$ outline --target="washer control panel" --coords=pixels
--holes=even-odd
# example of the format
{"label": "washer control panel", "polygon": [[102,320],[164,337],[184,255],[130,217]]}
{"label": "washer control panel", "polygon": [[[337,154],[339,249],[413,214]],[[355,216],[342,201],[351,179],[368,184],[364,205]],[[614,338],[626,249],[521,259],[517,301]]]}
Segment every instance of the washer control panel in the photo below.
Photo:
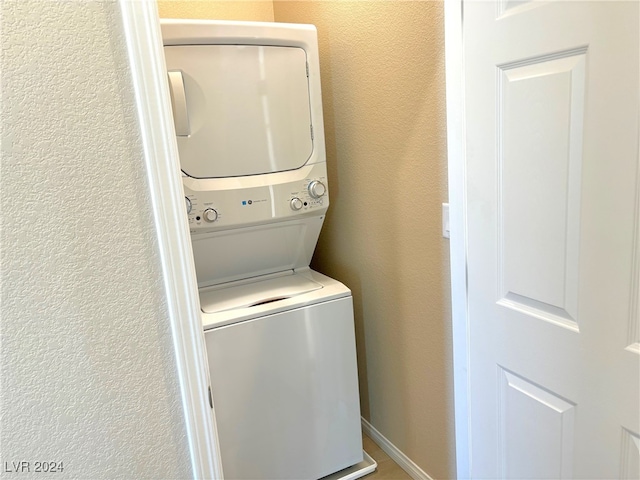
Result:
{"label": "washer control panel", "polygon": [[183,177],[186,208],[191,233],[204,233],[216,230],[255,224],[280,218],[284,220],[300,215],[324,215],[329,205],[326,172],[326,168],[323,163],[321,170],[318,164],[304,173],[305,177],[270,185],[265,185],[241,188],[220,188],[215,186],[214,181],[194,179]]}

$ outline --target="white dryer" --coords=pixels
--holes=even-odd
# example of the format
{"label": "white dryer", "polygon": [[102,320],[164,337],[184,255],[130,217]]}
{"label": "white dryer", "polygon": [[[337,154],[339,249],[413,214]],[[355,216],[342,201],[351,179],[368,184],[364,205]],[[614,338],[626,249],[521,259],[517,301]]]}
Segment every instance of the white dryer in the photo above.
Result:
{"label": "white dryer", "polygon": [[161,25],[198,284],[225,479],[318,479],[334,473],[335,478],[355,479],[375,469],[375,463],[362,450],[352,300],[350,290],[339,282],[308,269],[329,203],[316,31],[314,26],[271,23],[181,20],[161,20]]}

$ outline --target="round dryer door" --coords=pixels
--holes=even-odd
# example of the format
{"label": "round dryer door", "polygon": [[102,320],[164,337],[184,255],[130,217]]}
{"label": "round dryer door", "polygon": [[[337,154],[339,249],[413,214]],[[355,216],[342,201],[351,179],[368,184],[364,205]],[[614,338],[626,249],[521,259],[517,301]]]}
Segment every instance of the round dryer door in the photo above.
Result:
{"label": "round dryer door", "polygon": [[298,47],[239,45],[180,45],[165,47],[165,53],[182,169],[187,175],[197,178],[218,178],[261,174],[296,169],[304,165],[312,154],[313,148],[306,52]]}

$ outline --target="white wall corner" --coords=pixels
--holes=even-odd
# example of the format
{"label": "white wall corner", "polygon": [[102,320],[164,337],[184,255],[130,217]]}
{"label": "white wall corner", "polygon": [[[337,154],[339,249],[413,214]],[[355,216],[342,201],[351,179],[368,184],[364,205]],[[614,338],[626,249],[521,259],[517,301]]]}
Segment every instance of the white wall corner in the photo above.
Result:
{"label": "white wall corner", "polygon": [[209,384],[206,351],[202,329],[196,280],[184,202],[175,132],[171,115],[164,57],[156,0],[119,0],[135,93],[147,174],[163,271],[165,290],[170,318],[186,427],[194,479],[222,479],[223,475],[214,413],[209,404],[208,392]]}

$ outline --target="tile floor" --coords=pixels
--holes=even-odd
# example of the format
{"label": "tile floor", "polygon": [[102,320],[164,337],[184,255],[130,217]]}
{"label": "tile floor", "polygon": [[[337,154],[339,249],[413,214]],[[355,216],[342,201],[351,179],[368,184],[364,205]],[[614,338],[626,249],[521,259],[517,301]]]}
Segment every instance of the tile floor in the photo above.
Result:
{"label": "tile floor", "polygon": [[363,446],[365,451],[376,461],[378,465],[376,470],[370,474],[361,478],[364,480],[411,480],[411,477],[397,464],[375,443],[367,435],[363,435]]}

